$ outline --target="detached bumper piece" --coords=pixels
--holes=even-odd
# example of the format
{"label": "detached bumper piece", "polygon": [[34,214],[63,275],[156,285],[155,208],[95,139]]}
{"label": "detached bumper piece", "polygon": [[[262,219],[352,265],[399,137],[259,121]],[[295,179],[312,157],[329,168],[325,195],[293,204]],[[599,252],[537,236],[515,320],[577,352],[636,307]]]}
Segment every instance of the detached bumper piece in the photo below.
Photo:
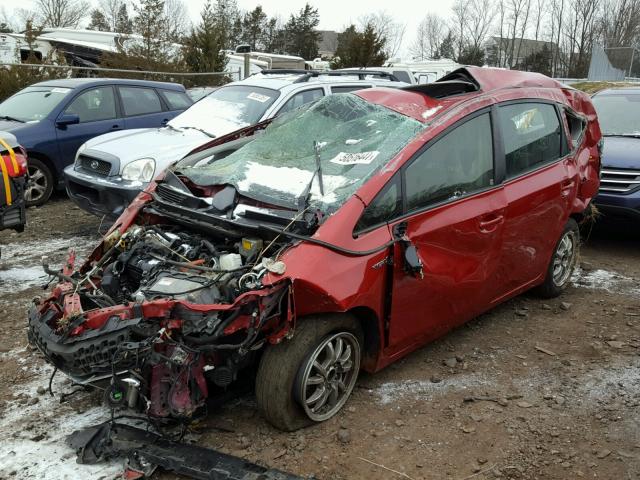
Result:
{"label": "detached bumper piece", "polygon": [[158,467],[199,480],[303,480],[301,477],[258,465],[239,458],[210,449],[173,441],[151,432],[124,424],[109,422],[72,433],[67,439],[67,444],[77,452],[78,463],[91,464],[118,457],[126,457],[124,479],[145,479]]}

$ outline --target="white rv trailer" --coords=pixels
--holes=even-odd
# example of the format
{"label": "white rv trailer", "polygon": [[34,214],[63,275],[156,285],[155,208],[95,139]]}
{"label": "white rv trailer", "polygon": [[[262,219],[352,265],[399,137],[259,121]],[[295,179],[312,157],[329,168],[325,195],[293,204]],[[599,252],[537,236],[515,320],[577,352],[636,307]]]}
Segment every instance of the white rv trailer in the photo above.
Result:
{"label": "white rv trailer", "polygon": [[421,61],[404,61],[398,58],[392,58],[386,62],[383,66],[387,67],[404,68],[413,72],[417,82],[421,84],[430,83],[458,68],[463,66],[450,59],[429,60]]}

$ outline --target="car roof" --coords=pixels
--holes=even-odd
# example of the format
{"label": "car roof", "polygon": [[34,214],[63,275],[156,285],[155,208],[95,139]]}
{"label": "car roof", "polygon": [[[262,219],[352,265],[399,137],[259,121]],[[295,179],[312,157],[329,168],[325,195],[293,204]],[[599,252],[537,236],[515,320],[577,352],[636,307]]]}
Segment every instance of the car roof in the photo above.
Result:
{"label": "car roof", "polygon": [[468,66],[456,70],[432,83],[406,86],[400,89],[377,88],[359,91],[354,93],[370,102],[379,104],[398,112],[424,122],[430,121],[436,113],[445,111],[456,105],[488,93],[494,93],[501,90],[522,88],[569,90],[570,88],[555,80],[538,73],[509,70],[494,68]]}
{"label": "car roof", "polygon": [[407,83],[375,78],[368,78],[360,80],[357,74],[340,76],[334,76],[324,72],[317,72],[317,76],[312,76],[300,82],[305,73],[283,70],[282,73],[275,71],[271,71],[267,74],[257,73],[245,79],[232,83],[239,85],[246,85],[274,89],[274,90],[297,89],[310,85],[340,84],[369,85],[382,85],[399,87],[408,85]]}
{"label": "car roof", "polygon": [[184,91],[184,86],[176,83],[129,79],[99,78],[69,78],[65,79],[55,79],[39,82],[30,86],[37,86],[58,87],[76,89],[74,88],[99,86],[107,84],[141,86],[160,88],[169,90]]}

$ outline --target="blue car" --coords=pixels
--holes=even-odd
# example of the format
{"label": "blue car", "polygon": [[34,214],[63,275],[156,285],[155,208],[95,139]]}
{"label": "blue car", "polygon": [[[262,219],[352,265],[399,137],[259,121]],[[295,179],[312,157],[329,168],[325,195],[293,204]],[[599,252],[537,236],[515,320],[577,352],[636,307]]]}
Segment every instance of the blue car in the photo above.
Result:
{"label": "blue car", "polygon": [[106,133],[126,129],[160,127],[187,108],[193,103],[182,85],[171,83],[118,79],[103,79],[88,78],[52,80],[35,84],[22,90],[0,103],[0,131],[8,131],[17,137],[19,143],[28,150],[29,178],[25,193],[26,206],[40,205],[46,202],[54,189],[64,188],[64,168],[74,162],[77,149],[87,140]]}
{"label": "blue car", "polygon": [[640,88],[615,88],[602,91],[593,96],[592,100],[597,112],[604,140],[604,149],[602,159],[601,181],[599,193],[594,202],[600,211],[608,218],[619,218],[640,220]]}

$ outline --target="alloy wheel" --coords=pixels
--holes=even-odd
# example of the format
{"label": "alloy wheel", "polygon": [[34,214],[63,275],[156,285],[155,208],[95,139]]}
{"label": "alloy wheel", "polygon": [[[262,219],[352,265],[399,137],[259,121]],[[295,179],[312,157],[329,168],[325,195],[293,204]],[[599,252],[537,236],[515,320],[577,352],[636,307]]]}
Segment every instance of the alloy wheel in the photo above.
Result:
{"label": "alloy wheel", "polygon": [[24,195],[25,201],[28,203],[37,203],[43,198],[46,193],[48,187],[47,182],[47,177],[41,169],[35,166],[29,165],[28,170],[29,175]]}
{"label": "alloy wheel", "polygon": [[360,346],[356,337],[348,332],[340,332],[331,335],[324,339],[309,357],[298,379],[297,399],[309,418],[318,422],[326,420],[339,411],[346,402],[355,384],[358,375],[360,364]]}
{"label": "alloy wheel", "polygon": [[567,231],[560,240],[557,247],[553,258],[552,275],[553,281],[556,286],[561,287],[569,280],[575,263],[577,250],[577,237],[574,231]]}

